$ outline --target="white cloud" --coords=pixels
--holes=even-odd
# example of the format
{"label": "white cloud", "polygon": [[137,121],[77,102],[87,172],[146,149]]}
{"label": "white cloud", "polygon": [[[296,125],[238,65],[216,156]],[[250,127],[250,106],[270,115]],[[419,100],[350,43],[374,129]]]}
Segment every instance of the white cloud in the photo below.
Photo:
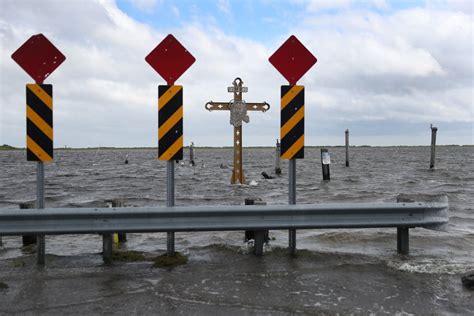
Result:
{"label": "white cloud", "polygon": [[230,15],[231,13],[230,1],[228,0],[218,0],[217,6],[220,11],[227,15]]}
{"label": "white cloud", "polygon": [[154,10],[161,2],[160,0],[126,0],[129,2],[135,7],[140,10],[147,12],[150,12]]}

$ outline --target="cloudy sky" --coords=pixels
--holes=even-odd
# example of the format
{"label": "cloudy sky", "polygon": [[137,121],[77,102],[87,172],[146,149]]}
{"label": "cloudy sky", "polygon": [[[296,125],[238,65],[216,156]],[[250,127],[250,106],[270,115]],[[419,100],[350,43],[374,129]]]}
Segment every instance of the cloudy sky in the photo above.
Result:
{"label": "cloudy sky", "polygon": [[157,85],[166,83],[143,59],[167,34],[172,33],[198,60],[176,83],[184,86],[184,144],[231,146],[233,136],[228,113],[207,112],[203,105],[208,101],[228,101],[233,97],[226,90],[236,76],[241,77],[249,91],[244,97],[249,102],[267,101],[272,107],[267,113],[251,112],[250,123],[244,126],[244,146],[272,146],[279,135],[279,114],[280,85],[288,84],[267,60],[272,54],[291,34],[296,35],[318,59],[317,63],[298,83],[306,86],[305,145],[341,145],[344,141],[344,129],[350,128],[351,143],[357,145],[427,145],[430,141],[430,122],[438,127],[438,144],[473,144],[473,2],[468,0],[402,1],[374,0],[271,1],[267,0],[209,1],[123,0],[0,0],[0,63],[1,143],[25,147],[25,84],[33,81],[9,56],[33,34],[44,33],[63,53],[68,59],[44,82],[54,84],[54,147],[131,146],[157,146]]}

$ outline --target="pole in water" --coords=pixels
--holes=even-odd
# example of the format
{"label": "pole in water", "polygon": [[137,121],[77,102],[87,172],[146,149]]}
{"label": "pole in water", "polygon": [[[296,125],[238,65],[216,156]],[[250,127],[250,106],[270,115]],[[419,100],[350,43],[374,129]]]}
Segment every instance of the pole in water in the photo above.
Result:
{"label": "pole in water", "polygon": [[330,161],[330,156],[328,150],[323,148],[321,150],[321,162],[322,168],[323,180],[330,180],[330,167],[329,169]]}
{"label": "pole in water", "polygon": [[345,131],[345,154],[346,159],[345,163],[346,167],[349,167],[349,131],[347,128]]}
{"label": "pole in water", "polygon": [[434,169],[435,163],[435,155],[436,143],[437,127],[433,127],[432,123],[430,127],[431,129],[431,150],[430,165],[430,169]]}
{"label": "pole in water", "polygon": [[281,147],[279,142],[277,138],[276,142],[275,159],[275,174],[277,175],[281,175],[281,158],[280,160],[281,152]]}
{"label": "pole in water", "polygon": [[[167,161],[167,207],[171,207],[175,205],[174,182],[174,163],[172,160],[168,160],[170,161]],[[174,232],[167,232],[167,255],[170,256],[174,256],[175,254],[175,236]]]}
{"label": "pole in water", "polygon": [[194,155],[194,144],[192,141],[189,147],[190,158],[190,162],[192,166],[195,166]]}
{"label": "pole in water", "polygon": [[[36,193],[36,205],[35,205],[37,209],[44,209],[44,200],[45,202],[44,193],[44,163],[41,161],[37,161],[37,170]],[[37,265],[44,266],[45,262],[45,235],[37,235]]]}
{"label": "pole in water", "polygon": [[[290,159],[289,162],[289,204],[291,205],[295,205],[296,203],[296,159]],[[292,257],[296,255],[296,229],[290,229],[289,232],[289,253]]]}

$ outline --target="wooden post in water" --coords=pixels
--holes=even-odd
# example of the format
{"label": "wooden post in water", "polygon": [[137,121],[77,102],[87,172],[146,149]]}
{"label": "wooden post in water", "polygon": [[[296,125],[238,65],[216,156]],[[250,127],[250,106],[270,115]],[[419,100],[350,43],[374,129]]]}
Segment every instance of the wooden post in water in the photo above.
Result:
{"label": "wooden post in water", "polygon": [[194,144],[192,141],[189,147],[190,160],[190,164],[193,166],[195,166],[194,155]]}
{"label": "wooden post in water", "polygon": [[276,142],[275,159],[275,174],[277,175],[281,175],[281,158],[280,160],[281,152],[281,146],[277,138]]}
{"label": "wooden post in water", "polygon": [[330,180],[330,168],[329,166],[330,162],[330,158],[329,154],[328,149],[321,148],[321,162],[322,168],[323,180]]}
{"label": "wooden post in water", "polygon": [[435,153],[436,143],[437,127],[433,127],[432,123],[430,127],[431,129],[431,150],[430,165],[430,169],[434,169],[435,163]]}
{"label": "wooden post in water", "polygon": [[350,130],[346,129],[345,134],[345,153],[346,159],[345,163],[346,167],[349,167],[349,131]]}

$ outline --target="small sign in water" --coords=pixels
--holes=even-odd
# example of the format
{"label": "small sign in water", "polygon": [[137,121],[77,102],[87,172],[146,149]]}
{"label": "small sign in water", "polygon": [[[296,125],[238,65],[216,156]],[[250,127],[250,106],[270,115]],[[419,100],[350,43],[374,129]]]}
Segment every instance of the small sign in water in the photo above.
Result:
{"label": "small sign in water", "polygon": [[330,155],[329,152],[322,152],[322,164],[329,164],[331,163],[330,159]]}

